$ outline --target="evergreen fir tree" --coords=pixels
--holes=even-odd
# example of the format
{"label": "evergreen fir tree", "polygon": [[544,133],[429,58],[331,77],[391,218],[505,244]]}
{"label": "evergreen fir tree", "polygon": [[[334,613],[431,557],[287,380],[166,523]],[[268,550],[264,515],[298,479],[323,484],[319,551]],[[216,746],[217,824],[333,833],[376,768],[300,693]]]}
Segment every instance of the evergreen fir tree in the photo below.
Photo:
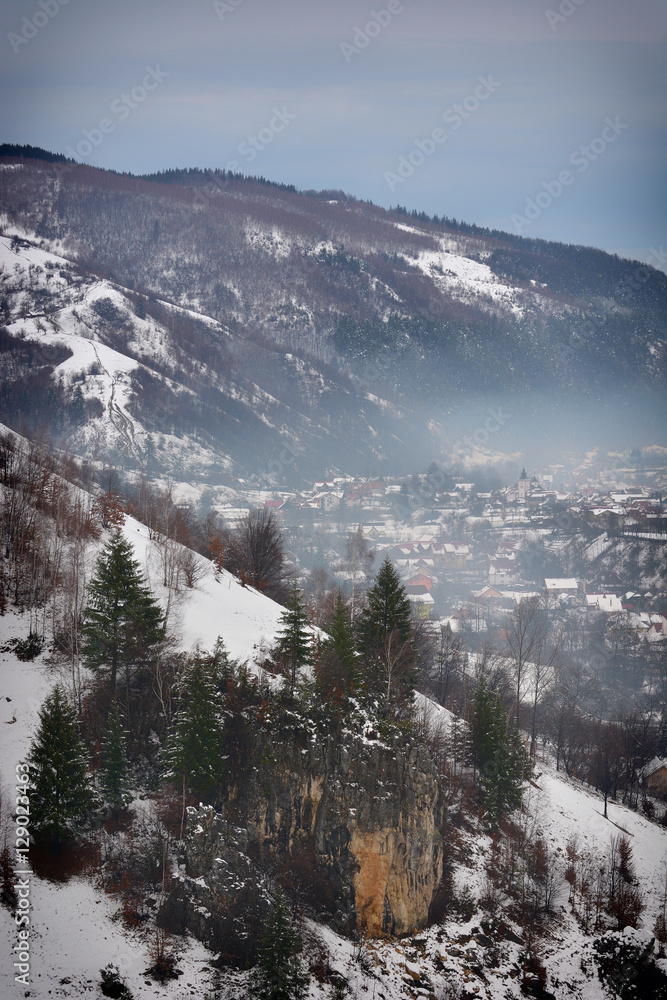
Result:
{"label": "evergreen fir tree", "polygon": [[98,558],[95,575],[89,586],[88,603],[84,613],[82,650],[86,663],[91,669],[108,672],[113,696],[115,695],[119,670],[124,669],[126,685],[129,693],[131,667],[150,654],[151,650],[164,638],[164,615],[145,583],[131,545],[124,537],[120,529],[115,529]]}
{"label": "evergreen fir tree", "polygon": [[354,635],[345,603],[339,590],[336,598],[333,613],[324,626],[328,636],[322,644],[318,677],[318,683],[325,697],[350,697],[359,686],[359,658],[355,646]]}
{"label": "evergreen fir tree", "polygon": [[295,690],[297,672],[300,667],[312,664],[313,659],[312,640],[309,616],[303,604],[298,586],[294,582],[286,608],[280,619],[282,630],[277,633],[277,655],[288,670],[290,693]]}
{"label": "evergreen fir tree", "polygon": [[128,767],[125,743],[117,701],[114,699],[108,717],[106,734],[102,747],[102,788],[104,800],[115,809],[123,808],[130,802],[132,797],[129,787]]}
{"label": "evergreen fir tree", "polygon": [[366,593],[367,603],[357,622],[358,647],[363,656],[366,670],[364,683],[371,695],[390,692],[394,699],[410,701],[416,685],[416,676],[413,668],[415,657],[412,645],[413,631],[411,620],[412,609],[398,574],[389,559],[385,558],[373,584]]}
{"label": "evergreen fir tree", "polygon": [[81,386],[77,384],[71,398],[67,413],[70,424],[74,427],[80,426],[84,423],[86,418],[85,403],[82,391]]}
{"label": "evergreen fir tree", "polygon": [[203,658],[197,654],[184,679],[181,694],[181,706],[176,715],[167,746],[167,768],[164,776],[190,789],[205,800],[220,781],[223,766],[222,749],[224,725],[220,710],[220,697],[217,689],[220,678],[215,658]]}
{"label": "evergreen fir tree", "polygon": [[70,838],[85,825],[95,804],[95,799],[88,772],[87,754],[83,745],[75,713],[67,702],[64,690],[58,684],[46,699],[39,713],[39,726],[27,759],[31,766],[31,828],[36,836],[60,843]]}
{"label": "evergreen fir tree", "polygon": [[487,821],[492,828],[497,827],[503,814],[521,806],[523,781],[528,777],[530,769],[528,755],[521,741],[519,732],[513,720],[508,721],[503,705],[498,696],[489,690],[482,677],[477,687],[474,698],[472,733],[472,746],[475,765],[480,770],[480,786],[483,797]]}
{"label": "evergreen fir tree", "polygon": [[411,604],[400,581],[400,577],[388,558],[385,558],[373,584],[366,593],[367,605],[360,615],[357,627],[360,649],[364,654],[370,654],[382,647],[383,642],[395,630],[401,643],[409,642],[412,637],[411,612]]}
{"label": "evergreen fir tree", "polygon": [[257,964],[251,975],[250,987],[252,1000],[303,1000],[307,995],[309,976],[304,970],[299,955],[301,944],[298,933],[292,920],[287,900],[279,886],[268,918],[264,934],[259,945]]}
{"label": "evergreen fir tree", "polygon": [[18,901],[18,896],[16,890],[17,875],[12,853],[8,845],[5,845],[0,853],[0,903],[5,906],[11,911],[15,911]]}

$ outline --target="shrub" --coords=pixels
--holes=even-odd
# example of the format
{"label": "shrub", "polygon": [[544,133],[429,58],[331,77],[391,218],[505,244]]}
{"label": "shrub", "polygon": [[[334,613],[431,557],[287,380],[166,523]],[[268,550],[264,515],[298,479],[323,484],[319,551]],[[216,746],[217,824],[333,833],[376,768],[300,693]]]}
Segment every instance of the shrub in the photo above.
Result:
{"label": "shrub", "polygon": [[177,978],[183,973],[176,968],[177,958],[170,946],[170,936],[164,929],[158,928],[149,949],[149,953],[153,963],[147,971],[153,978],[163,983],[168,980]]}
{"label": "shrub", "polygon": [[38,633],[31,631],[27,638],[15,640],[14,648],[15,654],[20,661],[24,662],[33,660],[42,651],[43,645],[42,639]]}
{"label": "shrub", "polygon": [[120,976],[119,969],[110,962],[106,967],[100,970],[102,980],[100,986],[101,991],[105,997],[115,998],[115,1000],[133,1000],[133,995]]}
{"label": "shrub", "polygon": [[610,932],[594,941],[593,947],[598,968],[598,975],[602,983],[620,1000],[638,1000],[642,998],[667,996],[667,977],[656,964],[653,957],[653,938],[643,947],[636,938],[620,933]]}

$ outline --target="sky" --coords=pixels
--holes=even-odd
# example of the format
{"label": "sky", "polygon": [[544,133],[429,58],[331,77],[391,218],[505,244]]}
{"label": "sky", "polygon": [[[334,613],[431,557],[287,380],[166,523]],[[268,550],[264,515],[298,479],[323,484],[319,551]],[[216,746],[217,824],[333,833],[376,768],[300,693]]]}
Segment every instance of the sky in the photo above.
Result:
{"label": "sky", "polygon": [[667,269],[666,155],[667,3],[661,0],[245,0],[3,0],[0,10],[1,141],[37,145],[101,167],[141,174],[171,167],[224,167],[309,189],[339,189],[384,206],[397,205],[529,236],[596,246]]}

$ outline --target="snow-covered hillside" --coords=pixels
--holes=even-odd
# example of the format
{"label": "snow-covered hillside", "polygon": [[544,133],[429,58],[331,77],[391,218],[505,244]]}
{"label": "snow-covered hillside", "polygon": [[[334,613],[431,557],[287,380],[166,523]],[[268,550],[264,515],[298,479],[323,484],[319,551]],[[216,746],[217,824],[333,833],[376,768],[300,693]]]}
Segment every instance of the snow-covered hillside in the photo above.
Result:
{"label": "snow-covered hillside", "polygon": [[[82,269],[74,260],[49,251],[33,233],[0,237],[0,293],[8,337],[4,362],[0,364],[0,389],[4,394],[6,411],[17,428],[27,396],[33,422],[39,406],[32,394],[44,394],[43,382],[31,389],[30,379],[45,370],[58,395],[41,414],[71,451],[83,457],[151,475],[163,474],[184,485],[216,487],[235,470],[264,485],[305,463],[318,475],[322,467],[316,455],[325,447],[328,461],[344,462],[344,454],[368,451],[380,461],[387,446],[377,428],[392,428],[391,447],[403,446],[395,431],[406,425],[403,411],[374,393],[352,391],[349,379],[330,370],[323,372],[300,356],[250,339],[210,317],[154,296],[142,297],[131,289]],[[340,417],[358,422],[353,444],[337,430]],[[20,344],[36,347],[27,367],[11,357]],[[54,365],[49,351],[66,356]]]}
{"label": "snow-covered hillside", "polygon": [[[69,433],[68,446],[82,455],[122,458],[134,465],[144,464],[149,451],[161,455],[163,469],[201,472],[213,465],[224,468],[230,461],[219,449],[206,448],[190,438],[171,434],[154,434],[149,446],[149,432],[129,406],[137,389],[132,375],[141,369],[159,380],[165,391],[194,398],[194,393],[155,369],[168,367],[174,351],[168,329],[150,317],[138,318],[126,291],[113,283],[82,272],[71,260],[44,250],[31,243],[0,237],[0,280],[3,294],[12,312],[6,327],[11,336],[46,346],[63,348],[71,355],[55,367],[51,378],[64,389],[65,399],[71,400],[78,386],[84,401],[97,401],[100,405],[86,413],[86,421]],[[116,331],[123,326],[127,353],[118,351],[103,341],[111,339],[109,325]]]}
{"label": "snow-covered hillside", "polygon": [[[204,997],[219,988],[228,989],[228,997],[244,997],[245,974],[213,971],[214,956],[190,936],[178,942],[180,979],[159,987],[147,977],[149,939],[142,930],[130,931],[114,918],[115,903],[82,874],[63,884],[31,878],[32,953],[29,995],[36,998],[98,996],[99,970],[110,961],[118,965],[135,997]],[[522,950],[520,926],[498,949],[481,929],[482,914],[477,910],[469,920],[452,920],[398,941],[367,941],[354,945],[327,928],[308,921],[306,939],[309,952],[328,951],[330,966],[348,981],[351,996],[374,996],[379,1000],[435,996],[440,998],[473,996],[498,1000],[521,996],[517,963]],[[527,787],[523,825],[540,833],[558,857],[575,837],[579,849],[605,855],[611,837],[623,831],[629,837],[646,906],[638,932],[628,932],[631,939],[648,940],[661,903],[667,862],[667,830],[613,801],[605,820],[600,796],[540,764],[534,782]],[[227,573],[215,574],[210,564],[202,564],[203,574],[195,590],[184,591],[172,623],[185,650],[197,642],[209,648],[220,635],[234,656],[252,659],[263,642],[272,641],[281,608],[262,595],[241,586]],[[14,797],[15,764],[25,755],[36,727],[38,708],[55,680],[68,675],[45,651],[34,662],[20,663],[12,651],[0,652],[0,754],[3,796]],[[583,936],[568,906],[568,885],[561,881],[556,898],[556,914],[540,954],[550,976],[549,989],[558,1000],[571,997],[601,1000],[606,996],[591,962],[591,939]],[[469,832],[465,861],[458,864],[452,877],[458,894],[465,886],[476,900],[485,892],[485,866],[492,847],[490,837]],[[128,517],[124,530],[160,599],[167,600],[146,528]],[[1,642],[28,634],[28,617],[9,613],[0,618]],[[16,937],[11,915],[3,908],[0,912],[4,956],[10,955]],[[14,987],[11,965],[6,959],[0,970],[1,996],[24,996]],[[449,727],[453,717],[420,696],[420,708]],[[332,986],[311,980],[310,1000],[332,997]]]}
{"label": "snow-covered hillside", "polygon": [[[181,587],[171,598],[170,630],[178,637],[178,647],[188,652],[197,644],[203,649],[212,649],[217,639],[222,638],[231,656],[248,662],[251,667],[254,661],[273,644],[280,617],[284,609],[274,601],[251,587],[243,587],[237,579],[225,570],[216,571],[213,562],[198,556],[198,577],[195,589]],[[166,609],[170,595],[163,583],[160,549],[151,539],[148,527],[128,516],[122,531],[134,547],[136,556],[154,593]]]}

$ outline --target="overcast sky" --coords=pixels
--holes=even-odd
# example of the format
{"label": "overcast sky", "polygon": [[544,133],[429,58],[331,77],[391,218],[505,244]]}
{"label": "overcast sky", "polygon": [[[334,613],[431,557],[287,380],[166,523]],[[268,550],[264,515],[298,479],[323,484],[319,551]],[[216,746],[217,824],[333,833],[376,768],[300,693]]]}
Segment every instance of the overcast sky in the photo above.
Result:
{"label": "overcast sky", "polygon": [[396,204],[527,235],[597,246],[658,264],[650,249],[667,248],[665,139],[667,52],[667,2],[661,0],[316,0],[4,0],[0,9],[2,101],[0,141],[35,144],[99,166],[139,173],[180,166],[226,167],[307,188],[336,188],[386,206]]}

